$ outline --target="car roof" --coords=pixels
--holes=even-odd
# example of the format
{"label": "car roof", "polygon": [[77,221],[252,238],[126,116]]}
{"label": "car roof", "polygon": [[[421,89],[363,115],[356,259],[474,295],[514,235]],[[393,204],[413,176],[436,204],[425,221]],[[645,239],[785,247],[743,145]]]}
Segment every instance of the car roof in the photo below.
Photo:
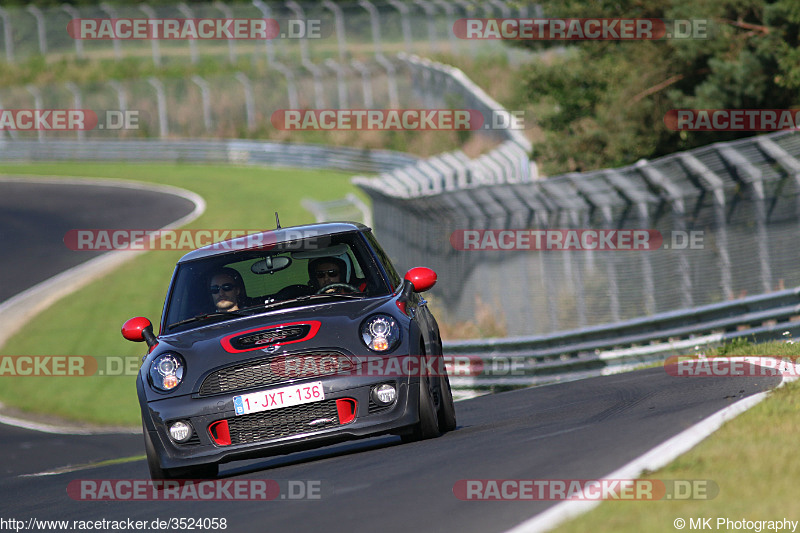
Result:
{"label": "car roof", "polygon": [[225,254],[234,251],[263,248],[265,244],[274,244],[294,241],[306,238],[332,235],[356,231],[372,231],[369,227],[363,224],[354,222],[328,222],[322,223],[285,227],[278,229],[266,231],[223,241],[209,245],[187,253],[180,259],[179,263]]}

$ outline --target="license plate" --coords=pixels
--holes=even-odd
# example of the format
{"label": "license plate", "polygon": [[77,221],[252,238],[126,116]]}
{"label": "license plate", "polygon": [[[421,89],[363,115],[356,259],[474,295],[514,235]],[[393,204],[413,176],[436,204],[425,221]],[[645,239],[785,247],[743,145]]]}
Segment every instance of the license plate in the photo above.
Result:
{"label": "license plate", "polygon": [[316,402],[324,400],[324,394],[322,382],[315,382],[256,392],[234,397],[235,415],[242,415],[303,404]]}

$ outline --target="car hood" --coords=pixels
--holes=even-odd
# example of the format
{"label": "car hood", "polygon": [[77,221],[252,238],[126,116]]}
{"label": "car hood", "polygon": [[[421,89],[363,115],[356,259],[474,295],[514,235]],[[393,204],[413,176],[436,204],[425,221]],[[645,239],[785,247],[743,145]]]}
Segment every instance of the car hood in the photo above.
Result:
{"label": "car hood", "polygon": [[[393,300],[386,297],[357,300],[347,300],[327,301],[316,304],[272,310],[250,316],[244,316],[210,324],[172,334],[161,335],[158,342],[164,342],[176,348],[191,349],[198,343],[203,343],[212,338],[215,342],[221,338],[230,334],[251,329],[293,322],[313,320],[321,321],[334,320],[341,318],[351,321],[360,319],[377,312],[387,312],[383,308]],[[389,306],[394,308],[393,314],[397,314],[397,306]]]}

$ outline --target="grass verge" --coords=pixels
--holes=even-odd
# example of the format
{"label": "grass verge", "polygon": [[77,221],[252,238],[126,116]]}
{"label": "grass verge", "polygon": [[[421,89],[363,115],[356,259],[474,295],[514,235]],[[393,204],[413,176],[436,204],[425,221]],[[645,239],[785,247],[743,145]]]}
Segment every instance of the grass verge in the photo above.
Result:
{"label": "grass verge", "polygon": [[[794,455],[800,421],[800,383],[793,381],[772,392],[767,399],[726,424],[710,437],[666,467],[643,476],[649,479],[672,480],[711,480],[720,488],[717,496],[708,500],[632,501],[606,501],[592,511],[559,527],[557,531],[571,532],[622,531],[678,531],[674,524],[678,518],[685,520],[685,530],[690,530],[690,519],[711,519],[712,529],[729,530],[728,523],[717,528],[717,518],[727,518],[734,522],[742,520],[800,520],[800,514],[796,502],[796,481],[800,476],[800,464]],[[765,355],[796,359],[800,354],[800,345],[776,342],[756,345],[743,342],[738,342],[710,352],[709,356]]]}
{"label": "grass verge", "polygon": [[[227,228],[270,229],[274,227],[274,211],[280,212],[282,226],[313,222],[313,217],[299,206],[301,198],[308,197],[320,200],[339,198],[350,192],[358,192],[349,182],[350,174],[325,171],[247,167],[149,164],[133,165],[78,163],[0,165],[0,174],[17,175],[74,176],[124,179],[177,186],[198,193],[208,202],[206,212],[185,228],[223,229]],[[134,316],[147,316],[155,325],[159,320],[167,286],[176,262],[186,251],[150,251],[135,258],[119,269],[53,305],[11,338],[2,350],[3,355],[86,355],[96,357],[142,357],[144,346],[125,341],[119,333],[124,320]],[[138,425],[139,411],[135,388],[135,376],[105,376],[86,377],[1,377],[0,402],[24,411],[54,415],[62,418],[106,425]]]}

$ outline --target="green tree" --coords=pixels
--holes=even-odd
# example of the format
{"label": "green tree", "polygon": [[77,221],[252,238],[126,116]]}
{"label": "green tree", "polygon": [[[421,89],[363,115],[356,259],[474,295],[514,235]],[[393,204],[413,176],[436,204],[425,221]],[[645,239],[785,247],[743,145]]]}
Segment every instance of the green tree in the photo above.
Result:
{"label": "green tree", "polygon": [[[754,135],[750,132],[676,132],[665,127],[664,116],[670,109],[784,109],[798,106],[800,98],[800,50],[797,43],[800,26],[800,4],[795,0],[671,0],[629,0],[611,1],[545,0],[544,11],[548,17],[599,18],[655,18],[667,20],[708,20],[708,37],[704,39],[673,39],[625,41],[567,41],[562,54],[547,53],[525,72],[525,86],[529,100],[538,104],[537,120],[544,131],[544,141],[536,144],[533,156],[548,174],[629,164],[641,158],[651,158],[715,142]],[[542,50],[554,42],[524,41],[518,45]]]}

